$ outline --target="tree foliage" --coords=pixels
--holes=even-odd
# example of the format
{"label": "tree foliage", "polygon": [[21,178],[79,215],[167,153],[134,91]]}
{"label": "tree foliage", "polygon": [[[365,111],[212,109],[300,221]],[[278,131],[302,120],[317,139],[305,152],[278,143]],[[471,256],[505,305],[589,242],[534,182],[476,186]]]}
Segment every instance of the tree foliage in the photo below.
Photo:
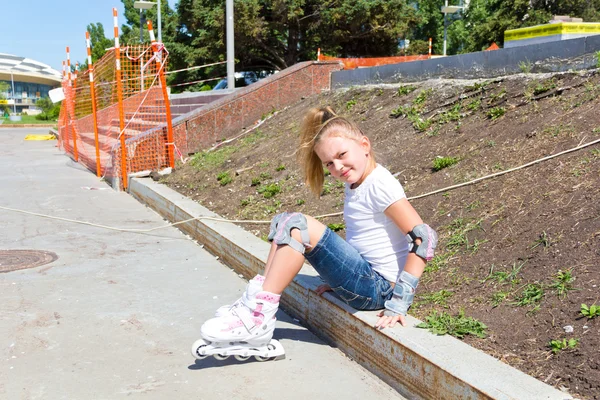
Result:
{"label": "tree foliage", "polygon": [[[234,22],[236,71],[262,69],[281,70],[301,61],[315,59],[318,47],[327,55],[346,57],[367,57],[398,55],[398,40],[412,39],[407,54],[426,54],[428,50],[428,39],[433,38],[433,52],[441,55],[444,35],[444,17],[440,9],[446,0],[236,0],[234,4]],[[446,19],[448,55],[486,49],[493,41],[502,46],[505,30],[547,23],[553,15],[568,15],[582,18],[586,21],[600,21],[600,0],[471,0],[467,8],[455,14],[448,14]],[[161,0],[162,38],[169,52],[169,69],[173,70],[225,61],[226,57],[226,45],[225,0],[179,0],[175,11],[169,7],[167,0]],[[121,0],[125,8],[125,23],[121,28],[121,43],[139,43],[140,11],[133,7],[134,0]],[[174,84],[218,78],[226,74],[225,64],[169,75],[169,83]],[[94,61],[104,54],[104,49],[112,46],[112,39],[105,38],[102,24],[89,24]],[[152,20],[157,31],[157,11],[154,7],[143,11],[145,18]],[[197,90],[205,84],[200,84],[174,88],[174,90]],[[147,30],[143,27],[144,42],[149,42]],[[462,0],[451,0],[450,5]]]}

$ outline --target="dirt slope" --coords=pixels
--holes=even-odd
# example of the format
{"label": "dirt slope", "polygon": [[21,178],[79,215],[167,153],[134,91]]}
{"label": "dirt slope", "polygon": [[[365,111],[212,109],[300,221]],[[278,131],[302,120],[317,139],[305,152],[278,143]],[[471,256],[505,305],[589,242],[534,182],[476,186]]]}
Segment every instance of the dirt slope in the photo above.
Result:
{"label": "dirt slope", "polygon": [[[472,334],[484,329],[473,321],[464,341],[543,381],[583,399],[600,399],[600,316],[589,319],[580,313],[581,304],[600,305],[600,143],[478,183],[411,200],[423,219],[438,230],[440,237],[438,256],[428,266],[411,313],[422,320],[439,324],[461,312],[487,325],[485,339]],[[276,212],[297,210],[314,216],[342,211],[343,187],[328,176],[322,198],[313,197],[303,184],[294,154],[301,117],[311,106],[330,105],[341,114],[354,120],[372,140],[378,161],[395,174],[411,197],[507,170],[600,138],[600,75],[599,71],[550,75],[521,75],[482,81],[458,81],[436,80],[410,85],[365,86],[313,96],[277,113],[256,129],[208,153],[196,154],[163,182],[227,218],[269,220]],[[243,224],[244,228],[265,239],[267,225]],[[341,216],[322,219],[328,224],[344,233]],[[435,171],[433,161],[446,156],[445,163],[454,164]]]}

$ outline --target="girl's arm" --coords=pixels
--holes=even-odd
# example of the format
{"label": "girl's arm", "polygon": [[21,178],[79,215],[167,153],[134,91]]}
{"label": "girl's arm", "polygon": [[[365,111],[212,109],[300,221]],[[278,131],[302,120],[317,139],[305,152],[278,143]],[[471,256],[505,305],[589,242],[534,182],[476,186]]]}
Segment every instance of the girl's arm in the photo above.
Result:
{"label": "girl's arm", "polygon": [[[384,211],[385,215],[392,220],[401,231],[405,235],[419,225],[424,223],[417,212],[406,198],[395,202]],[[422,274],[426,263],[425,259],[413,252],[409,252],[404,269],[404,270],[418,281]],[[388,326],[392,327],[398,322],[405,326],[405,315],[384,316],[382,312],[378,321],[375,326],[382,329]],[[421,240],[417,238],[414,243],[420,246]],[[435,247],[435,243],[431,244]],[[416,289],[416,282],[414,286]]]}

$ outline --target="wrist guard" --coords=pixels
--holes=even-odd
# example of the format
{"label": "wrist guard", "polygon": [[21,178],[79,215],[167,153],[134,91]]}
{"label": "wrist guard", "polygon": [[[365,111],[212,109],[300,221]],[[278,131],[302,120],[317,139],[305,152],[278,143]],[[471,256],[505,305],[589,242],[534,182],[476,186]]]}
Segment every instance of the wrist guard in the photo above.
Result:
{"label": "wrist guard", "polygon": [[413,302],[415,291],[420,279],[405,271],[402,271],[394,288],[392,299],[388,300],[384,303],[386,310],[384,311],[384,315],[389,316],[402,315],[406,315],[408,310]]}

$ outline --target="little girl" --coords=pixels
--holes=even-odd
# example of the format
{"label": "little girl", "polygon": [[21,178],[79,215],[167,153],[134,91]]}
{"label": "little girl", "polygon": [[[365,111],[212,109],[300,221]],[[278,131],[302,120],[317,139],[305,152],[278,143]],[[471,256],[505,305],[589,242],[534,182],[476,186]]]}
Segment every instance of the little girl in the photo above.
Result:
{"label": "little girl", "polygon": [[[205,323],[201,330],[204,342],[210,344],[212,354],[256,354],[229,351],[232,345],[247,344],[256,347],[267,346],[272,338],[280,295],[300,270],[306,259],[314,267],[326,283],[317,288],[318,295],[331,290],[352,307],[361,310],[383,309],[375,326],[380,329],[393,326],[398,322],[405,326],[405,319],[426,262],[432,258],[437,241],[436,232],[424,223],[408,201],[401,185],[386,168],[376,163],[369,139],[353,123],[338,115],[329,107],[309,110],[303,122],[299,155],[305,175],[305,182],[317,196],[321,193],[324,180],[324,167],[337,179],[345,183],[344,219],[346,224],[346,241],[312,217],[297,213],[283,213],[273,218],[269,239],[272,243],[263,276],[258,276],[251,280],[242,298],[232,305],[221,307],[214,318]],[[198,359],[207,356],[206,352],[196,351]]]}

